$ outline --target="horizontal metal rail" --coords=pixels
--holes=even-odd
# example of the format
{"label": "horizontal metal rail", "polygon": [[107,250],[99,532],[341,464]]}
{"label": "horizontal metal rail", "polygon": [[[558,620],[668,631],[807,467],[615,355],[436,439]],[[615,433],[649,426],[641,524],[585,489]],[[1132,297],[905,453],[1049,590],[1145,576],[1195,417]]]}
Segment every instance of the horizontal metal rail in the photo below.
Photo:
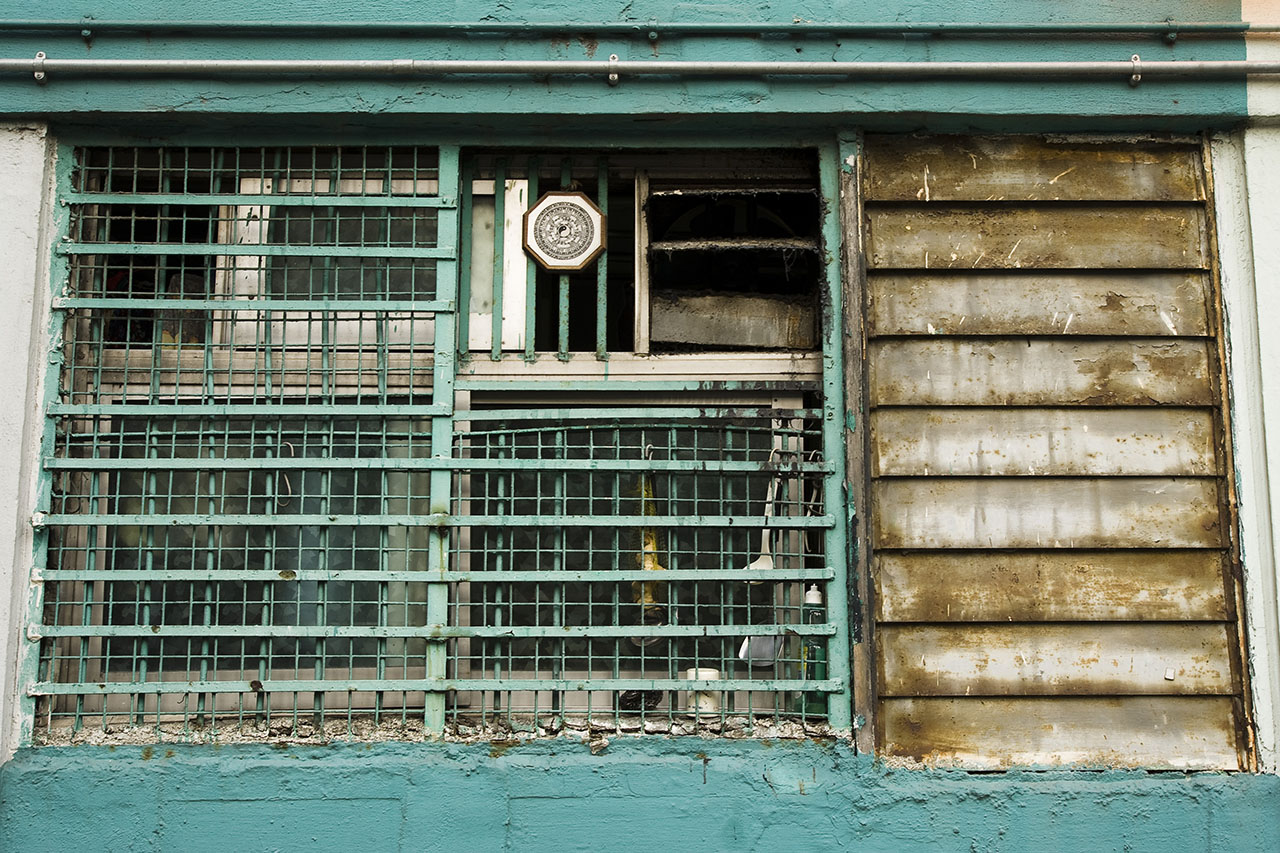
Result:
{"label": "horizontal metal rail", "polygon": [[271,418],[302,417],[322,418],[333,417],[428,417],[448,414],[449,407],[444,404],[382,404],[375,402],[364,404],[333,404],[318,398],[314,404],[188,404],[142,403],[97,404],[49,403],[46,414],[80,416],[143,416],[155,418],[178,417],[244,417],[259,420]]}
{"label": "horizontal metal rail", "polygon": [[[651,378],[620,379],[590,378],[571,380],[553,378],[518,379],[514,378],[472,378],[461,375],[456,381],[456,389],[466,391],[510,391],[561,392],[569,394],[587,394],[599,392],[641,392],[674,391],[704,392],[717,391],[781,391],[794,392],[798,390],[816,389],[820,384],[820,377],[797,379],[758,380],[719,379],[710,374],[704,379],[669,379],[656,374]],[[774,416],[784,420],[786,414]],[[454,420],[466,420],[460,417]]]}
{"label": "horizontal metal rail", "polygon": [[97,59],[51,59],[40,55],[34,58],[0,58],[0,73],[26,73],[42,83],[48,74],[134,76],[175,76],[236,75],[266,77],[294,75],[351,77],[546,76],[597,76],[613,82],[629,76],[716,77],[816,76],[864,79],[997,79],[1118,78],[1130,81],[1154,77],[1187,78],[1240,78],[1250,75],[1280,75],[1280,61],[1252,60],[1167,60],[1145,61],[1138,59],[1090,61],[825,61],[575,60],[446,60],[412,59],[367,60]]}
{"label": "horizontal metal rail", "polygon": [[[572,570],[450,571],[304,570],[192,570],[46,570],[38,575],[40,581],[129,582],[204,581],[237,582],[327,581],[392,583],[437,582],[509,583],[514,582],[556,582],[565,583],[653,581],[652,569]],[[792,569],[745,569],[701,568],[697,569],[663,569],[662,580],[672,582],[768,580],[779,582],[794,580],[827,580],[836,576],[833,568]]]}
{"label": "horizontal metal rail", "polygon": [[667,427],[670,421],[701,421],[709,419],[740,419],[769,418],[783,420],[802,418],[816,418],[822,415],[822,409],[786,409],[757,407],[696,406],[664,407],[577,407],[477,410],[458,410],[454,416],[456,422],[544,420],[554,422],[554,426],[563,426],[564,422],[585,421],[592,427],[606,425],[614,421],[638,420],[644,422],[635,426]]}
{"label": "horizontal metal rail", "polygon": [[[317,582],[324,581],[392,583],[439,582],[508,583],[541,582],[573,583],[654,581],[653,569],[564,570],[404,571],[299,569],[295,570],[211,569],[165,570],[100,570],[50,569],[35,573],[39,581],[136,582],[188,582],[201,581],[224,582]],[[701,581],[746,581],[755,580],[781,582],[796,580],[829,580],[836,576],[833,568],[790,569],[786,568],[757,569],[696,568],[692,569],[664,569],[661,579],[668,582]]]}
{"label": "horizontal metal rail", "polygon": [[[241,693],[321,692],[326,693],[429,691],[612,691],[635,690],[664,691],[727,691],[782,692],[797,691],[840,692],[845,687],[840,679],[809,680],[743,679],[696,680],[631,678],[595,679],[502,678],[488,679],[422,679],[369,679],[225,681],[110,682],[56,684],[45,682],[35,683],[27,693],[33,696],[63,695]],[[701,716],[720,717],[719,712]],[[254,711],[244,710],[242,714],[251,715]]]}
{"label": "horizontal metal rail", "polygon": [[830,515],[765,517],[744,515],[551,515],[453,516],[442,513],[418,514],[278,514],[269,516],[258,514],[130,514],[50,513],[40,518],[41,526],[196,526],[209,525],[232,526],[314,526],[477,527],[647,527],[651,528],[742,527],[758,530],[764,528],[783,530],[830,527],[835,519]]}
{"label": "horizontal metal rail", "polygon": [[327,36],[396,33],[423,35],[525,35],[586,34],[654,38],[663,35],[829,35],[930,34],[1003,35],[1037,34],[1134,35],[1266,33],[1280,31],[1280,26],[1236,21],[1165,21],[1131,22],[1084,21],[1078,22],[1028,21],[1013,22],[795,21],[778,22],[758,21],[423,21],[247,20],[218,21],[136,20],[99,20],[85,18],[74,20],[33,19],[4,21],[0,28],[11,31],[48,32],[75,32],[85,37],[107,32],[214,33],[298,33]]}
{"label": "horizontal metal rail", "polygon": [[45,468],[75,470],[203,470],[211,471],[309,469],[330,470],[470,470],[541,471],[570,473],[588,471],[634,471],[655,472],[821,474],[831,471],[830,465],[785,466],[759,461],[652,460],[643,463],[633,459],[444,458],[436,457],[395,458],[386,456],[368,457],[258,457],[243,458],[203,457],[159,458],[154,457],[104,458],[53,457],[45,459]]}
{"label": "horizontal metal rail", "polygon": [[364,298],[290,299],[253,298],[249,299],[143,298],[123,297],[55,297],[51,306],[56,309],[207,311],[246,312],[274,312],[278,311],[317,312],[439,313],[455,311],[455,304],[450,301],[428,300],[380,300]]}
{"label": "horizontal metal rail", "polygon": [[[357,208],[453,208],[457,199],[437,196],[419,195],[370,195],[286,193],[240,194],[201,193],[118,193],[72,192],[62,196],[68,204],[85,205],[125,204],[131,206],[160,205],[254,206],[284,207]],[[275,176],[270,172],[264,172],[268,179]]]}
{"label": "horizontal metal rail", "polygon": [[250,256],[331,258],[336,257],[453,259],[453,248],[433,246],[328,245],[318,244],[295,245],[277,244],[175,243],[118,243],[105,241],[98,243],[65,242],[57,245],[57,252],[72,255]]}
{"label": "horizontal metal rail", "polygon": [[[642,635],[647,638],[772,636],[829,636],[835,633],[835,625],[828,623],[796,623],[788,624],[646,625],[561,625],[463,626],[438,624],[417,626],[303,625],[272,625],[270,638],[391,638],[448,639],[482,638],[503,639],[626,638]],[[39,632],[46,637],[89,637],[201,639],[213,637],[259,639],[264,636],[263,625],[103,625],[83,626],[68,625],[40,627]]]}

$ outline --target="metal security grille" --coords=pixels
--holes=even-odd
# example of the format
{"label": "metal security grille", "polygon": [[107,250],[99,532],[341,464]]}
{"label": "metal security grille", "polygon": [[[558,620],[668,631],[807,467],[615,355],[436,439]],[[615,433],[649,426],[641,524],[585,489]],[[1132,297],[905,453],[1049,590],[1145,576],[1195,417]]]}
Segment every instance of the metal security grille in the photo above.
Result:
{"label": "metal security grille", "polygon": [[[497,394],[459,395],[458,282],[478,282],[477,263],[500,294],[502,255],[470,258],[476,187],[456,148],[83,148],[65,152],[60,192],[70,214],[57,256],[36,563],[44,600],[32,614],[34,714],[42,739],[68,732],[143,729],[181,738],[197,731],[409,735],[495,725],[546,732],[582,721],[636,731],[726,730],[791,719],[848,726],[847,689],[843,514],[833,506],[843,477],[842,452],[831,452],[840,378],[785,388],[724,387],[735,404],[708,404],[675,383],[649,383],[663,402],[622,405],[607,381],[560,402],[504,403]],[[568,354],[567,282],[557,281],[554,347]],[[502,350],[501,300],[477,321],[472,297],[471,325],[490,324],[494,354]],[[587,339],[607,359],[601,296]],[[502,176],[490,183],[490,225],[503,219]],[[587,161],[605,194],[610,172],[599,158]]]}
{"label": "metal security grille", "polygon": [[594,718],[633,714],[650,730],[669,731],[675,717],[690,712],[720,724],[737,715],[827,719],[827,693],[842,690],[842,679],[829,677],[827,642],[836,630],[816,606],[803,607],[804,585],[823,593],[834,574],[824,558],[825,534],[833,523],[826,510],[823,475],[832,471],[821,457],[821,409],[636,408],[460,412],[468,428],[457,433],[458,465],[468,473],[457,507],[463,529],[457,560],[467,579],[451,606],[452,622],[471,626],[452,661],[459,671],[455,713],[504,718],[517,714],[588,713]]}

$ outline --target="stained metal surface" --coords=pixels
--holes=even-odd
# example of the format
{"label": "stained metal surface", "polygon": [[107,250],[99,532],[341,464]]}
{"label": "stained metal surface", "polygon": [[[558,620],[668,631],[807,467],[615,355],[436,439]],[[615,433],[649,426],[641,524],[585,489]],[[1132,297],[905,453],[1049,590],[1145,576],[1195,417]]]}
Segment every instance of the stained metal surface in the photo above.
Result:
{"label": "stained metal surface", "polygon": [[882,696],[952,696],[1108,694],[1231,694],[1233,689],[1228,642],[1228,626],[1222,623],[1075,624],[1035,625],[889,625],[882,627],[879,639],[886,651],[880,657],[879,682]]}
{"label": "stained metal surface", "polygon": [[1204,209],[1197,204],[1161,205],[1053,206],[1038,204],[1030,206],[878,206],[867,209],[867,261],[871,269],[1079,269],[1203,269],[1208,264]]}
{"label": "stained metal surface", "polygon": [[1020,201],[1024,200],[1155,201],[1196,200],[1204,198],[1195,147],[1153,148],[1120,143],[1093,143],[1023,137],[969,137],[961,140],[920,137],[870,138],[868,148],[868,180],[866,186],[869,200],[950,201]]}
{"label": "stained metal surface", "polygon": [[812,306],[796,300],[745,295],[689,295],[667,292],[654,292],[650,306],[650,339],[655,342],[700,344],[732,349],[747,348],[770,349],[810,349],[816,344],[816,323]]}
{"label": "stained metal surface", "polygon": [[1008,335],[1201,336],[1208,332],[1206,305],[1207,275],[1203,273],[1171,272],[1167,273],[1089,272],[1051,273],[1024,270],[997,273],[952,270],[937,272],[905,274],[876,273],[869,276],[869,331],[876,335]]}
{"label": "stained metal surface", "polygon": [[1082,765],[1094,767],[1143,767],[1155,769],[1242,769],[1242,760],[1236,746],[1236,709],[1232,697],[1178,697],[936,698],[885,699],[881,704],[879,734],[884,753],[939,765],[992,770],[1015,766]]}
{"label": "stained metal surface", "polygon": [[[887,753],[976,768],[1073,763],[1238,768],[1242,686],[1226,518],[1213,317],[1203,165],[1196,147],[1128,141],[873,137],[868,144],[867,206],[870,439],[880,741]],[[981,695],[1042,697],[992,700]]]}
{"label": "stained metal surface", "polygon": [[1213,399],[1207,344],[1199,339],[1148,340],[1107,339],[1078,341],[1051,338],[985,339],[911,338],[874,340],[870,354],[870,394],[873,405],[949,406],[964,405],[1210,405]]}
{"label": "stained metal surface", "polygon": [[1217,480],[1211,479],[1170,478],[923,478],[879,479],[873,486],[873,540],[879,548],[1209,548],[1223,545]]}
{"label": "stained metal surface", "polygon": [[927,622],[950,623],[979,622],[1201,621],[1226,620],[1232,616],[1225,595],[1224,558],[1219,550],[1117,550],[1103,551],[1082,550],[1017,552],[989,551],[879,552],[874,564],[879,589],[877,619],[886,622]]}
{"label": "stained metal surface", "polygon": [[1209,475],[1217,473],[1212,412],[1206,409],[1158,408],[880,408],[871,415],[872,472],[876,476],[1018,475],[1033,476],[1076,475]]}

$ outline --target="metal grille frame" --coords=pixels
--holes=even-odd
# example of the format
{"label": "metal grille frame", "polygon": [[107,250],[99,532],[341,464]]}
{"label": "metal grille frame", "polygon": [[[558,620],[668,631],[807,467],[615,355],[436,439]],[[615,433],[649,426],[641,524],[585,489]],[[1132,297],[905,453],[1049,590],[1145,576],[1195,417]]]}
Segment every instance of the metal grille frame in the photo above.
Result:
{"label": "metal grille frame", "polygon": [[[668,400],[663,405],[602,405],[622,383],[581,383],[572,395],[537,376],[490,386],[544,397],[548,402],[516,408],[457,375],[467,344],[458,288],[467,259],[463,158],[457,146],[435,148],[61,149],[58,190],[68,215],[55,258],[41,480],[35,517],[37,596],[30,610],[28,740],[51,740],[60,732],[151,731],[160,739],[317,729],[339,736],[445,734],[479,726],[555,734],[582,720],[627,731],[762,731],[786,721],[838,731],[851,729],[846,533],[853,508],[845,501],[839,267],[827,251],[820,386],[647,381],[635,384]],[[748,638],[777,638],[773,664],[754,667],[736,654]],[[834,151],[823,148],[818,171],[822,197],[836,198]],[[645,619],[656,582],[646,556],[662,566],[662,619]],[[839,222],[827,204],[820,224],[826,246],[839,245]],[[558,355],[567,350],[567,289],[560,281]],[[603,273],[593,341],[605,361]],[[764,538],[775,564],[771,570],[746,568]],[[718,407],[699,400],[708,387],[746,402]],[[804,610],[804,590],[821,588],[824,608]]]}

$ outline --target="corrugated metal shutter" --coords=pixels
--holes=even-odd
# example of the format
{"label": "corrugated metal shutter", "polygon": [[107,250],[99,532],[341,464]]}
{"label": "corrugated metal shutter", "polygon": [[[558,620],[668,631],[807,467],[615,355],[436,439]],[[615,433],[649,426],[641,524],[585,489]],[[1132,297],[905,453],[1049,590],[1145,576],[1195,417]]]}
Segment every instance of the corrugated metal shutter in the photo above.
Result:
{"label": "corrugated metal shutter", "polygon": [[1075,764],[1234,769],[1247,766],[1244,697],[1220,371],[1211,216],[1201,149],[1193,145],[1068,140],[876,137],[867,139],[864,176],[873,581],[876,595],[877,736],[884,754],[974,767]]}

